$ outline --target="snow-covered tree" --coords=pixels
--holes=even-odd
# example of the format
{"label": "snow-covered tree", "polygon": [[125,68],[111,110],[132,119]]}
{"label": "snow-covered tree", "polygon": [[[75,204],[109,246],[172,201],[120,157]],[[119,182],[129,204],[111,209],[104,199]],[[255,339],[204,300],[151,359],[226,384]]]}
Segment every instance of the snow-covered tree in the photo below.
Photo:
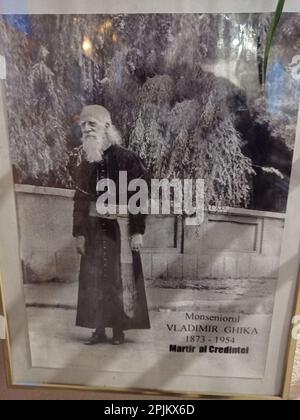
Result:
{"label": "snow-covered tree", "polygon": [[[264,171],[262,176],[280,177],[282,170],[268,159],[258,159],[253,152],[253,134],[258,127],[266,128],[262,135],[266,140],[270,156],[274,147],[280,150],[281,145],[293,150],[299,97],[295,82],[285,69],[299,46],[299,15],[285,15],[270,58],[269,78],[264,90],[261,83],[262,61],[266,37],[271,15],[244,14],[144,15],[118,15],[37,15],[28,17],[25,26],[14,17],[0,19],[1,47],[7,58],[8,68],[7,90],[12,158],[18,182],[31,182],[72,187],[72,165],[78,154],[78,130],[74,123],[77,115],[85,104],[97,103],[106,106],[111,112],[113,121],[122,134],[124,145],[138,152],[145,161],[153,177],[205,177],[207,204],[247,206],[252,198],[256,176],[254,172]],[[290,49],[291,37],[296,41]],[[275,91],[272,74],[277,83]],[[282,73],[278,78],[278,64]],[[278,83],[286,89],[278,89]]]}

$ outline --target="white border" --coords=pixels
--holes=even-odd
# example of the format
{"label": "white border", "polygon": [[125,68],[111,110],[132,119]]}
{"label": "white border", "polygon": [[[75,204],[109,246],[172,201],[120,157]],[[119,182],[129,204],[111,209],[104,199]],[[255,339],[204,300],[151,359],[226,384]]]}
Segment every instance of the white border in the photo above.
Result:
{"label": "white border", "polygon": [[[100,13],[104,14],[125,13],[131,14],[142,13],[253,13],[265,13],[274,11],[277,4],[277,0],[200,0],[96,0],[0,0],[0,14],[91,14]],[[299,0],[287,0],[285,8],[285,12],[300,12],[300,4]]]}
{"label": "white border", "polygon": [[5,80],[6,78],[6,61],[4,56],[0,56],[0,80]]}

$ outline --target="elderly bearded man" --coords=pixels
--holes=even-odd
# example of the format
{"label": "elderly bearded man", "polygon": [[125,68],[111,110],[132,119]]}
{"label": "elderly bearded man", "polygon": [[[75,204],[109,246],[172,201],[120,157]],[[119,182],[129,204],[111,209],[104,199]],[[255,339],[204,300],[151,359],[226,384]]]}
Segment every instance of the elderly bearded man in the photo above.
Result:
{"label": "elderly bearded man", "polygon": [[[84,108],[80,117],[84,157],[78,168],[76,179],[76,190],[74,201],[73,234],[77,239],[77,250],[82,255],[79,282],[79,291],[77,317],[76,325],[96,330],[86,345],[93,345],[107,341],[105,328],[112,328],[113,332],[112,343],[116,345],[123,344],[125,339],[124,331],[132,329],[149,329],[150,326],[140,253],[143,243],[143,235],[145,231],[145,214],[132,215],[127,216],[127,231],[124,235],[124,222],[121,230],[121,220],[115,215],[100,215],[96,209],[96,202],[99,196],[97,189],[98,182],[106,179],[113,180],[119,192],[119,172],[127,171],[128,183],[134,179],[146,178],[146,169],[137,155],[120,146],[121,141],[119,133],[112,124],[110,113],[103,107],[95,104]],[[123,255],[126,250],[127,241],[127,257]]]}

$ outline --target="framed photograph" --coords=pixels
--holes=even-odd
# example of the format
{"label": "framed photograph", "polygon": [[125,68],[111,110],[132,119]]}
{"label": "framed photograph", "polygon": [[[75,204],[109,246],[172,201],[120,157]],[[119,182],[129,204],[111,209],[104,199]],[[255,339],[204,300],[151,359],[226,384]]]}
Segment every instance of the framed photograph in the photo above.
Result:
{"label": "framed photograph", "polygon": [[299,303],[297,309],[300,238],[300,131],[299,118],[300,76],[300,4],[291,0],[277,8],[278,19],[274,19],[277,1],[189,1],[175,0],[149,1],[55,1],[21,0],[0,2],[0,256],[1,288],[11,384],[21,386],[62,387],[189,396],[211,395],[232,398],[288,398],[295,345],[299,327]]}

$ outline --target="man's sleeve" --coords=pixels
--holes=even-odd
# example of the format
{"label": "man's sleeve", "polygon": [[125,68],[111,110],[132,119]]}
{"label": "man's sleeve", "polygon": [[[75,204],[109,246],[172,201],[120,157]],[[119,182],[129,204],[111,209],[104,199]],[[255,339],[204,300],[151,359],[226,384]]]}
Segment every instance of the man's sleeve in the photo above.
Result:
{"label": "man's sleeve", "polygon": [[73,221],[73,236],[76,237],[82,236],[87,237],[87,226],[89,210],[90,201],[88,197],[85,193],[78,189],[77,188],[74,197]]}
{"label": "man's sleeve", "polygon": [[83,236],[87,237],[87,225],[88,221],[89,209],[91,198],[89,193],[87,190],[87,180],[89,175],[86,168],[82,165],[77,168],[75,179],[76,189],[74,197],[73,218],[73,236],[76,237]]}

